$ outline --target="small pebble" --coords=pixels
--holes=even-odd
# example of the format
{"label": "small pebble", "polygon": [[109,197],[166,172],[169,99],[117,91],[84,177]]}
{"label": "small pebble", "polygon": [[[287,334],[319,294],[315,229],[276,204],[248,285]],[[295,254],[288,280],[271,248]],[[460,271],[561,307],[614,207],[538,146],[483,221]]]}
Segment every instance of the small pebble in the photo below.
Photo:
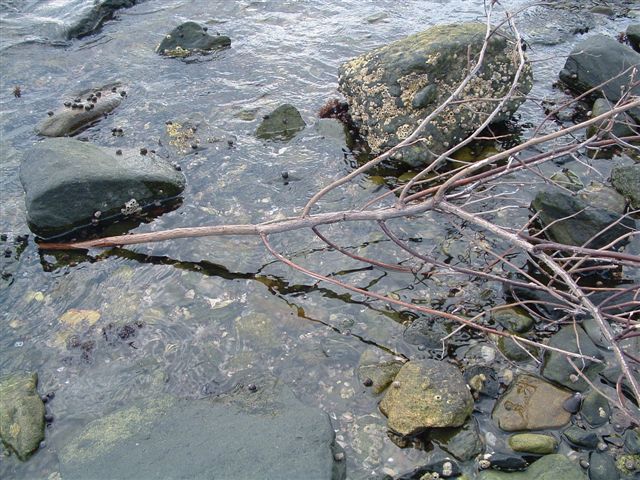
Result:
{"label": "small pebble", "polygon": [[582,400],[582,396],[580,393],[576,393],[563,402],[563,408],[564,410],[570,413],[575,413],[579,411],[581,404]]}
{"label": "small pebble", "polygon": [[336,461],[340,461],[344,460],[345,456],[346,455],[342,452],[336,452],[334,455],[334,460]]}
{"label": "small pebble", "polygon": [[393,381],[392,384],[393,388],[399,388],[401,387],[401,383],[398,381]]}
{"label": "small pebble", "polygon": [[143,149],[140,149],[140,154],[142,155],[146,155],[148,152],[149,151],[145,148],[141,148]]}
{"label": "small pebble", "polygon": [[479,469],[485,470],[491,467],[491,463],[490,461],[486,459],[483,459],[478,462]]}
{"label": "small pebble", "polygon": [[606,443],[601,441],[597,444],[596,449],[600,452],[606,451],[608,448],[607,444]]}
{"label": "small pebble", "polygon": [[589,464],[588,460],[583,458],[584,459],[581,459],[579,463],[580,465],[583,469],[587,469],[589,468]]}
{"label": "small pebble", "polygon": [[52,111],[48,111],[47,114],[49,116],[53,116],[54,114],[54,112]]}
{"label": "small pebble", "polygon": [[254,392],[257,390],[257,386],[254,384],[249,384],[247,387],[249,391]]}
{"label": "small pebble", "polygon": [[54,416],[50,414],[45,414],[44,418],[47,423],[52,423],[54,420]]}
{"label": "small pebble", "polygon": [[124,97],[127,95],[126,90],[125,92],[124,90],[120,92],[120,94],[123,98]]}
{"label": "small pebble", "polygon": [[53,400],[51,399],[55,398],[55,392],[51,391],[46,394],[46,396],[48,399],[49,400]]}
{"label": "small pebble", "polygon": [[116,87],[112,87],[111,91],[115,93],[116,91],[117,93],[117,88]]}
{"label": "small pebble", "polygon": [[281,175],[283,179],[287,179],[289,178],[289,174],[288,171],[285,171],[281,172]]}
{"label": "small pebble", "polygon": [[122,151],[123,150],[120,149],[116,150],[116,155],[122,155]]}
{"label": "small pebble", "polygon": [[373,380],[370,378],[365,378],[363,382],[363,384],[365,387],[369,387],[373,385]]}
{"label": "small pebble", "polygon": [[41,441],[39,445],[39,449],[44,449],[46,447],[46,443],[45,441]]}

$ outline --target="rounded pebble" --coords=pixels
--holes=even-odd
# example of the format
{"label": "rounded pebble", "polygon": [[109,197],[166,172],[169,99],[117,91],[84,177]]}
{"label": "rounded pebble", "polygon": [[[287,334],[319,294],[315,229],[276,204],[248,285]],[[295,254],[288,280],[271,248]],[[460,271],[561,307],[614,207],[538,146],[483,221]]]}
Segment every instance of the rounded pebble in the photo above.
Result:
{"label": "rounded pebble", "polygon": [[373,380],[370,378],[366,378],[363,380],[363,384],[365,387],[369,387],[373,385]]}
{"label": "rounded pebble", "polygon": [[257,390],[257,386],[254,384],[249,384],[247,387],[249,391],[254,392]]}

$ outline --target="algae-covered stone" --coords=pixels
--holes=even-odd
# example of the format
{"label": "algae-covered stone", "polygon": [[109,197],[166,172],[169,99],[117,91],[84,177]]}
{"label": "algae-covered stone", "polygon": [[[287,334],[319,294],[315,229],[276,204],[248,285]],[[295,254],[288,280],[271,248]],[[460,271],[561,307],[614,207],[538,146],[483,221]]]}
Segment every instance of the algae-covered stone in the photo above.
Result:
{"label": "algae-covered stone", "polygon": [[614,458],[608,453],[604,452],[594,452],[590,455],[589,464],[589,480],[618,480],[620,477]]}
{"label": "algae-covered stone", "polygon": [[266,114],[256,133],[257,137],[263,139],[269,139],[288,140],[292,138],[295,134],[304,129],[306,125],[299,112],[293,105],[287,104],[283,104],[267,115]]}
{"label": "algae-covered stone", "polygon": [[599,441],[597,434],[591,431],[587,431],[581,428],[572,425],[563,432],[568,441],[577,446],[587,449],[595,449]]}
{"label": "algae-covered stone", "polygon": [[523,309],[515,307],[506,307],[504,308],[495,309],[492,313],[492,318],[510,332],[518,333],[522,333],[526,332],[532,328],[534,322],[530,315]]}
{"label": "algae-covered stone", "polygon": [[219,35],[214,36],[207,33],[207,27],[204,27],[193,21],[189,21],[182,24],[172,30],[162,41],[155,51],[161,55],[176,57],[187,57],[195,53],[206,52],[230,46],[231,42],[230,37]]}
{"label": "algae-covered stone", "polygon": [[580,177],[570,170],[564,168],[562,171],[554,173],[550,178],[550,180],[563,187],[574,192],[576,192],[585,187]]}
{"label": "algae-covered stone", "polygon": [[608,422],[611,414],[611,408],[607,399],[595,391],[590,391],[584,398],[582,404],[581,413],[583,417],[591,426],[596,427],[600,426]]}
{"label": "algae-covered stone", "polygon": [[544,455],[552,453],[557,449],[558,442],[555,437],[550,435],[530,433],[514,434],[509,438],[508,443],[511,449],[518,452],[523,452]]}
{"label": "algae-covered stone", "polygon": [[362,383],[369,379],[371,382],[370,386],[373,393],[378,394],[385,390],[393,380],[402,367],[403,363],[390,355],[379,355],[372,349],[366,349],[360,357],[360,364],[358,368],[358,375]]}
{"label": "algae-covered stone", "polygon": [[37,373],[15,373],[0,377],[0,437],[5,445],[14,452],[21,460],[25,460],[38,449],[40,443],[44,438],[44,423],[45,407],[36,389],[37,383]]}
{"label": "algae-covered stone", "polygon": [[507,391],[498,401],[492,415],[494,420],[502,430],[508,431],[549,429],[562,427],[569,422],[571,414],[563,409],[563,403],[572,396],[571,392],[561,389],[539,378],[526,374],[517,377]]}
{"label": "algae-covered stone", "polygon": [[174,198],[181,193],[185,186],[185,177],[165,160],[149,153],[145,155],[128,151],[120,156],[88,143],[66,138],[56,138],[39,142],[26,153],[20,168],[20,179],[26,193],[27,220],[33,232],[45,238],[53,237],[90,224],[99,216],[100,222],[130,213],[132,205],[143,208]]}
{"label": "algae-covered stone", "polygon": [[[366,53],[343,64],[339,70],[339,88],[349,102],[351,115],[371,148],[373,154],[381,153],[408,137],[418,124],[456,89],[470,68],[469,58],[473,64],[483,44],[486,26],[479,23],[463,23],[448,25],[439,25]],[[474,102],[471,110],[462,102],[447,108],[427,126],[422,135],[423,141],[399,151],[398,158],[412,166],[418,166],[429,162],[434,158],[432,153],[439,154],[465,138],[484,121],[495,106],[495,101]],[[475,98],[502,98],[510,88],[517,68],[517,57],[514,53],[514,40],[503,32],[491,37],[482,68],[461,93],[459,100]],[[494,122],[504,121],[517,109],[530,89],[532,80],[531,68],[527,63],[518,83],[517,98],[509,101]]]}
{"label": "algae-covered stone", "polygon": [[587,480],[586,476],[579,467],[565,456],[560,454],[552,454],[544,456],[536,461],[523,472],[500,472],[493,470],[486,470],[479,473],[478,480],[578,480]]}
{"label": "algae-covered stone", "polygon": [[380,404],[380,409],[388,418],[388,428],[393,432],[403,436],[415,434],[426,429],[462,426],[473,410],[473,399],[459,370],[451,364],[434,360],[411,361],[402,366],[393,384],[388,390]]}
{"label": "algae-covered stone", "polygon": [[614,167],[611,173],[611,182],[615,189],[630,200],[632,208],[636,209],[640,209],[640,163],[628,166],[618,166]]}

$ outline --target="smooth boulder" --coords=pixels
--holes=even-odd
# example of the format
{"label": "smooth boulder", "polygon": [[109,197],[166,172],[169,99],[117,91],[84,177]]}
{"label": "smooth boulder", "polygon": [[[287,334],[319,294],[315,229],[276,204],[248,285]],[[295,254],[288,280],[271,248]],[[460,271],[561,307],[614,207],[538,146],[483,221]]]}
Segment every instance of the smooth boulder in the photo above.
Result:
{"label": "smooth boulder", "polygon": [[379,406],[381,411],[388,419],[388,429],[401,436],[413,435],[432,428],[457,427],[463,425],[473,410],[473,398],[460,371],[453,365],[435,360],[409,361],[402,366],[391,387],[387,391]]}
{"label": "smooth boulder", "polygon": [[155,51],[161,55],[176,57],[186,57],[196,53],[201,53],[231,46],[231,41],[229,37],[220,35],[211,35],[207,33],[208,29],[195,22],[190,21],[182,24],[175,28],[168,34],[164,38]]}
{"label": "smooth boulder", "polygon": [[174,198],[180,194],[185,186],[185,177],[166,161],[150,153],[146,155],[136,152],[129,152],[119,155],[88,143],[66,138],[55,138],[36,143],[25,155],[20,166],[20,179],[26,193],[27,220],[32,231],[43,238],[51,238],[90,224],[99,218],[100,222],[113,217],[130,214],[137,210]]}
{"label": "smooth boulder", "polygon": [[299,112],[293,105],[287,104],[283,104],[264,117],[256,132],[256,136],[261,139],[269,140],[273,139],[278,140],[288,140],[294,137],[300,131],[304,129],[306,125]]}
{"label": "smooth boulder", "polygon": [[[458,86],[468,72],[470,59],[475,60],[483,44],[486,27],[478,22],[436,26],[374,50],[346,62],[339,68],[339,89],[347,99],[352,117],[374,155],[387,150],[409,136],[422,120],[447,98]],[[471,109],[462,102],[447,108],[426,127],[422,135],[424,140],[397,152],[397,158],[412,166],[420,166],[432,161],[434,157],[465,138],[481,124],[497,104],[493,101],[474,101]],[[505,32],[491,37],[482,68],[457,99],[463,101],[478,97],[495,99],[502,98],[509,90],[517,68],[517,64],[513,41]],[[509,118],[520,105],[531,88],[532,76],[530,65],[526,64],[522,73],[516,93],[517,99],[510,100],[493,122],[500,122]]]}

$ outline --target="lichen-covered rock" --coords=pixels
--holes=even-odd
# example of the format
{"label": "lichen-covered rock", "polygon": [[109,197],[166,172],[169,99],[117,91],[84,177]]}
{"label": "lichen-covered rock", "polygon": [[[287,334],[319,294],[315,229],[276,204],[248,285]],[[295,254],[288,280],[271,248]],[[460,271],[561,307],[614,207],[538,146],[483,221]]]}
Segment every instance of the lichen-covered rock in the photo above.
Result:
{"label": "lichen-covered rock", "polygon": [[[364,54],[343,64],[339,71],[339,89],[346,97],[354,120],[371,148],[373,154],[381,153],[408,137],[418,124],[455,90],[470,68],[469,58],[475,59],[483,43],[486,27],[478,22],[450,25],[440,25]],[[439,154],[465,138],[484,121],[495,106],[494,101],[476,101],[471,109],[462,103],[446,109],[427,126],[423,134],[425,141],[406,148],[397,157],[412,166],[418,166],[433,160],[433,154]],[[502,98],[509,89],[517,68],[513,42],[508,35],[492,35],[483,67],[461,94],[460,99],[483,98]],[[531,69],[527,64],[520,79],[517,95],[521,97],[530,90],[532,78]],[[494,122],[505,121],[524,100],[520,98],[509,102]]]}
{"label": "lichen-covered rock", "polygon": [[53,137],[71,136],[94,124],[119,106],[126,93],[118,83],[97,88],[82,91],[63,100],[62,107],[54,111],[36,127],[36,133],[42,136]]}
{"label": "lichen-covered rock", "polygon": [[487,470],[480,473],[478,477],[479,480],[577,480],[587,480],[586,476],[581,470],[579,466],[570,460],[565,455],[559,454],[544,455],[541,459],[536,461],[523,472],[499,472],[495,470]]}
{"label": "lichen-covered rock", "polygon": [[505,394],[498,401],[492,415],[494,420],[502,430],[508,431],[529,430],[537,430],[562,427],[570,421],[571,414],[563,409],[563,403],[571,397],[572,393],[561,389],[539,378],[526,374],[517,377]]}
{"label": "lichen-covered rock", "polygon": [[207,33],[208,29],[195,22],[190,21],[182,24],[173,29],[162,41],[155,50],[160,55],[182,58],[193,54],[206,52],[231,46],[231,41],[229,37],[221,35],[211,35]]}
{"label": "lichen-covered rock", "polygon": [[511,449],[518,452],[523,452],[544,455],[552,453],[556,450],[558,442],[555,437],[550,435],[530,433],[522,433],[510,436],[508,442]]}
{"label": "lichen-covered rock", "polygon": [[50,238],[90,224],[97,219],[102,222],[110,218],[130,214],[137,210],[175,197],[181,193],[185,185],[185,177],[166,161],[154,155],[129,152],[118,155],[88,143],[66,138],[56,138],[37,143],[24,156],[20,170],[20,179],[26,193],[27,220],[32,231],[44,238]]}
{"label": "lichen-covered rock", "polygon": [[306,125],[299,112],[293,105],[287,104],[283,104],[264,117],[256,132],[257,137],[263,139],[269,139],[288,140],[292,138],[295,134],[304,129]]}
{"label": "lichen-covered rock", "polygon": [[457,427],[463,425],[472,412],[473,406],[473,399],[460,371],[454,365],[433,360],[410,361],[402,367],[380,404],[380,409],[388,418],[388,428],[393,432],[402,436],[412,435],[430,428]]}
{"label": "lichen-covered rock", "polygon": [[23,461],[39,448],[39,444],[44,438],[44,420],[45,410],[44,405],[36,389],[37,383],[37,373],[15,373],[0,378],[0,437],[5,445],[9,447]]}
{"label": "lichen-covered rock", "polygon": [[615,189],[630,200],[632,208],[636,209],[640,209],[640,163],[628,166],[618,166],[614,167],[611,173],[611,182]]}

